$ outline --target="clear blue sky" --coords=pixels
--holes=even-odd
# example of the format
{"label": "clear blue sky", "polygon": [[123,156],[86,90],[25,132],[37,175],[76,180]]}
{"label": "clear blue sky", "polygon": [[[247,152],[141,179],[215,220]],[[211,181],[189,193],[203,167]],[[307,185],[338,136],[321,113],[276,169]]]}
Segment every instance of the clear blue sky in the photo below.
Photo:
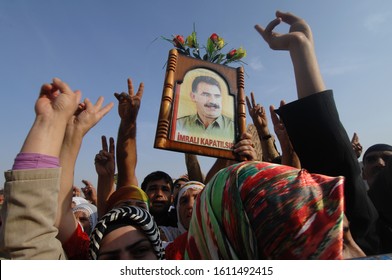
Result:
{"label": "clear blue sky", "polygon": [[[185,173],[184,155],[178,152],[155,150],[153,146],[165,72],[164,65],[171,47],[168,42],[155,38],[175,34],[189,35],[195,23],[200,42],[206,39],[212,33],[218,33],[228,44],[224,50],[241,46],[247,49],[245,87],[246,95],[254,91],[258,102],[266,106],[279,104],[281,98],[289,102],[297,98],[292,68],[288,52],[271,51],[252,26],[256,24],[267,25],[277,9],[292,12],[306,19],[312,28],[321,70],[328,88],[333,88],[341,119],[350,137],[356,131],[365,149],[375,143],[382,142],[392,144],[391,115],[392,94],[390,90],[392,57],[391,53],[392,39],[392,2],[388,0],[378,1],[353,0],[307,1],[263,1],[259,0],[229,1],[218,0],[178,1],[145,0],[141,1],[61,0],[2,0],[0,4],[0,125],[2,133],[0,169],[5,170],[10,168],[34,119],[34,103],[41,85],[55,77],[63,79],[74,89],[80,89],[85,97],[95,100],[102,95],[107,102],[112,101],[117,105],[113,92],[126,91],[126,78],[131,77],[136,85],[143,80],[146,85],[138,120],[138,160],[137,173],[140,183],[147,174],[156,170],[163,170],[175,178]],[[81,179],[89,179],[96,185],[96,175],[93,162],[95,155],[101,148],[100,135],[116,137],[119,120],[116,106],[85,138],[77,163],[75,174],[75,185],[82,186]],[[212,164],[214,159],[201,157],[200,162],[205,173]],[[283,32],[287,31],[286,26],[278,29]]]}

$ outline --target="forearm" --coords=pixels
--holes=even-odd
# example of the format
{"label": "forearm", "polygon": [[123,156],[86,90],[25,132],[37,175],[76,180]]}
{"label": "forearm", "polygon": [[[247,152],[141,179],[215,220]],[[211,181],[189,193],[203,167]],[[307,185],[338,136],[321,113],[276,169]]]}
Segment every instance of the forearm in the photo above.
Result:
{"label": "forearm", "polygon": [[57,157],[59,157],[65,129],[67,123],[59,119],[54,121],[43,117],[37,116],[32,127],[29,132],[23,145],[20,152],[23,153],[35,153]]}
{"label": "forearm", "polygon": [[122,121],[119,130],[118,134],[116,152],[118,173],[117,188],[125,186],[133,185],[138,186],[138,181],[136,177],[137,154],[136,141],[136,124],[128,124]]}
{"label": "forearm", "polygon": [[277,157],[280,155],[276,148],[275,142],[272,136],[268,138],[265,137],[260,139],[262,151],[262,156],[263,156],[262,160],[266,162],[271,162]]}
{"label": "forearm", "polygon": [[292,60],[297,88],[298,99],[303,98],[317,92],[325,91],[325,86],[319,67],[313,44],[313,43],[306,38],[302,37],[296,37],[297,40],[293,40],[292,44],[290,47],[290,55]]}
{"label": "forearm", "polygon": [[98,219],[99,219],[105,214],[106,210],[106,205],[107,201],[110,196],[114,191],[114,174],[111,176],[98,176],[97,191],[97,199]]}
{"label": "forearm", "polygon": [[73,214],[71,206],[72,200],[72,190],[74,175],[74,169],[78,154],[82,143],[83,135],[81,132],[75,131],[74,133],[66,134],[63,143],[60,156],[60,164],[62,167],[62,171],[60,185],[60,190],[58,198],[58,210],[56,224],[59,230],[58,239],[63,243],[68,240],[76,229],[77,225],[77,221]]}
{"label": "forearm", "polygon": [[192,154],[187,154],[186,152],[185,157],[185,159],[187,170],[188,177],[190,181],[195,181],[204,182],[204,180],[202,172],[196,155]]}
{"label": "forearm", "polygon": [[300,169],[301,168],[301,164],[298,156],[295,152],[291,145],[289,146],[291,147],[282,148],[282,157],[281,164],[283,165],[292,166],[292,167]]}

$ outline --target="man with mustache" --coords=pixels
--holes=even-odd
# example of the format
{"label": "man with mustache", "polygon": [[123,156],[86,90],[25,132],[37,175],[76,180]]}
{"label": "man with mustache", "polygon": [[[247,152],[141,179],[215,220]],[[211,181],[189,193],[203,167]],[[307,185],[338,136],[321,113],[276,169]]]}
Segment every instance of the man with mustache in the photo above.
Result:
{"label": "man with mustache", "polygon": [[193,136],[204,137],[212,139],[225,140],[230,142],[234,142],[234,123],[232,119],[222,114],[222,102],[221,87],[218,81],[212,77],[208,76],[197,76],[192,83],[192,90],[190,94],[190,98],[196,105],[197,113],[192,115],[185,116],[177,119],[176,130],[186,133],[188,135]]}

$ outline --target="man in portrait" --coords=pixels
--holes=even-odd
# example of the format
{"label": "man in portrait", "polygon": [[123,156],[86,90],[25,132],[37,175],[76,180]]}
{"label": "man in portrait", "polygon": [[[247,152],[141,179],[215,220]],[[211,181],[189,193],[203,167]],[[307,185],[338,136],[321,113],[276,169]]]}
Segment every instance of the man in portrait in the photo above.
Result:
{"label": "man in portrait", "polygon": [[222,114],[222,92],[220,83],[215,78],[205,75],[200,76],[196,76],[192,83],[190,95],[190,100],[196,105],[197,113],[188,115],[178,118],[176,122],[176,130],[181,132],[183,134],[200,137],[207,137],[213,139],[227,140],[233,142],[235,134],[235,128],[233,119]]}

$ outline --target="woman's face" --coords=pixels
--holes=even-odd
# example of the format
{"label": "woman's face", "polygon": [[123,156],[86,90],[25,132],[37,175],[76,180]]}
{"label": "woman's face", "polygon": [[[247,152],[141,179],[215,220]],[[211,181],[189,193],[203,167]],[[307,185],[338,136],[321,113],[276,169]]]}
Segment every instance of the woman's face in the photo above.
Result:
{"label": "woman's face", "polygon": [[82,226],[85,233],[86,232],[89,236],[92,230],[92,226],[89,219],[89,214],[84,211],[75,211],[74,214],[76,218]]}
{"label": "woman's face", "polygon": [[140,230],[132,226],[124,226],[110,232],[102,239],[98,255],[98,259],[105,260],[147,260],[158,259],[149,240],[144,233]]}
{"label": "woman's face", "polygon": [[179,210],[178,208],[180,221],[184,228],[188,230],[189,228],[190,221],[192,216],[193,206],[196,199],[198,195],[201,191],[200,189],[194,189],[190,188],[182,195],[179,201]]}

